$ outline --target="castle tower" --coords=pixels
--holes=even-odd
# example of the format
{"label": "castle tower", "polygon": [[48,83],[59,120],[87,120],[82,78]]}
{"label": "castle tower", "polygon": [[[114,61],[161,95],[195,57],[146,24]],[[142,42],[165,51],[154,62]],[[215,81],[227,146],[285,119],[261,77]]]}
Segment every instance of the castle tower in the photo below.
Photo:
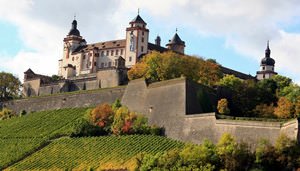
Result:
{"label": "castle tower", "polygon": [[75,76],[76,74],[76,68],[74,64],[73,65],[74,61],[71,58],[72,52],[76,50],[78,47],[86,45],[86,41],[80,35],[80,33],[78,29],[77,28],[77,22],[75,18],[75,16],[71,27],[71,28],[69,32],[62,42],[64,42],[63,55],[62,59],[60,60],[59,61],[59,70],[58,75],[67,78],[71,76]]}
{"label": "castle tower", "polygon": [[270,57],[271,51],[269,47],[269,40],[267,43],[267,47],[265,51],[265,56],[261,61],[260,67],[260,71],[257,71],[257,76],[255,77],[259,80],[267,79],[272,77],[273,75],[277,75],[277,74],[274,70],[275,61],[274,59]]}
{"label": "castle tower", "polygon": [[170,39],[168,44],[166,44],[167,48],[171,50],[179,53],[184,54],[185,42],[181,40],[177,33],[177,29],[176,28],[176,32],[175,34],[171,40]]}
{"label": "castle tower", "polygon": [[125,66],[129,68],[138,62],[139,58],[144,54],[148,53],[148,45],[149,31],[146,27],[146,22],[141,18],[139,14],[129,23],[130,25],[126,30],[126,42],[125,53],[126,51],[125,59],[126,61]]}
{"label": "castle tower", "polygon": [[158,46],[161,46],[161,39],[159,35],[158,35],[155,40],[155,44]]}

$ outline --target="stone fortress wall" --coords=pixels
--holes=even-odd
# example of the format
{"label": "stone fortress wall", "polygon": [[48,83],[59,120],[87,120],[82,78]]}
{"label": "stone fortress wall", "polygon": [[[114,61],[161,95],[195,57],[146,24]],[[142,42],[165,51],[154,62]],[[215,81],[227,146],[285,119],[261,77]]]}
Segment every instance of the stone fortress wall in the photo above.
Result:
{"label": "stone fortress wall", "polygon": [[127,84],[127,69],[106,68],[98,71],[95,73],[80,76],[72,77],[65,79],[57,81],[50,81],[46,82],[42,79],[47,76],[43,76],[41,79],[40,75],[33,75],[31,79],[25,79],[23,86],[23,94],[25,97],[36,96],[42,96],[60,93],[67,92],[82,90],[92,90],[102,88],[115,87],[121,85]]}
{"label": "stone fortress wall", "polygon": [[17,112],[22,110],[31,111],[35,111],[74,107],[81,107],[94,106],[100,103],[105,102],[111,103],[117,99],[121,99],[122,103],[127,106],[132,110],[145,114],[149,118],[149,122],[165,128],[165,133],[168,137],[180,140],[201,143],[205,138],[216,142],[225,133],[229,133],[236,137],[238,141],[246,142],[255,145],[259,139],[268,139],[273,144],[280,134],[283,133],[294,139],[298,139],[298,120],[296,119],[283,124],[276,122],[250,121],[221,119],[216,119],[215,113],[210,113],[213,109],[208,107],[215,103],[216,97],[210,92],[208,88],[182,78],[148,84],[146,81],[141,79],[132,81],[125,87],[110,88],[83,92],[81,93],[67,93],[48,96],[35,97],[11,101],[3,105]]}

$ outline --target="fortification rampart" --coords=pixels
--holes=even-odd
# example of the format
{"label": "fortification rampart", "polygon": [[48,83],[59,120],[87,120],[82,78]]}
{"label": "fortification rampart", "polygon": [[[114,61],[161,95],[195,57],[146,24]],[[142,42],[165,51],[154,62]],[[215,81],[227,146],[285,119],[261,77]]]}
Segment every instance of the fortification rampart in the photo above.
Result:
{"label": "fortification rampart", "polygon": [[215,97],[211,91],[204,87],[184,79],[177,79],[148,85],[142,80],[137,80],[129,83],[125,91],[122,101],[123,104],[127,105],[131,109],[143,113],[147,115],[151,124],[155,124],[164,127],[166,131],[166,135],[172,138],[180,140],[189,141],[196,143],[200,143],[207,139],[211,140],[216,143],[224,133],[229,133],[236,137],[237,141],[255,144],[262,139],[266,139],[273,143],[274,143],[280,134],[283,133],[294,139],[298,139],[298,122],[296,119],[284,124],[277,122],[249,121],[239,120],[217,119],[215,113],[202,113],[213,109],[207,109],[207,106],[213,106],[215,101]]}
{"label": "fortification rampart", "polygon": [[100,90],[86,91],[79,93],[67,93],[57,94],[50,96],[46,96],[34,97],[23,99],[11,101],[4,103],[4,107],[11,109],[17,113],[23,110],[27,112],[35,111],[50,110],[56,109],[67,108],[84,107],[95,106],[103,102],[112,103],[117,99],[121,99],[124,93],[125,87],[120,87],[116,88],[112,88]]}
{"label": "fortification rampart", "polygon": [[298,126],[298,120],[293,120],[283,124],[279,122],[250,121],[240,120],[217,119],[213,110],[216,99],[214,92],[206,87],[196,84],[183,78],[149,84],[144,80],[135,80],[130,82],[126,87],[106,89],[99,91],[90,91],[74,94],[60,94],[53,96],[48,96],[11,101],[3,105],[18,112],[22,110],[30,111],[34,111],[73,107],[94,106],[103,102],[111,103],[118,98],[122,100],[122,104],[128,106],[130,110],[142,113],[146,115],[151,123],[165,128],[165,132],[168,137],[180,140],[201,143],[204,139],[208,139],[217,142],[220,137],[225,133],[229,133],[236,137],[237,140],[255,145],[261,139],[266,139],[274,143],[280,134],[283,133],[294,139],[298,139],[299,135]]}

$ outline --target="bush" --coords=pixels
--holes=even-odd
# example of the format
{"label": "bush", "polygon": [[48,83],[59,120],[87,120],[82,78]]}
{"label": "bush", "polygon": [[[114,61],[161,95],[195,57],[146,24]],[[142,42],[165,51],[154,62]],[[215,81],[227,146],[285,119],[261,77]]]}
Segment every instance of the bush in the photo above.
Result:
{"label": "bush", "polygon": [[115,113],[117,109],[118,110],[122,105],[119,99],[116,99],[114,103],[112,105],[112,109]]}
{"label": "bush", "polygon": [[[95,108],[89,111],[88,112],[88,119],[93,126],[98,128],[99,133],[97,135],[111,134],[118,135],[143,134],[163,135],[164,131],[163,129],[156,126],[149,126],[148,121],[146,117],[140,114],[133,112],[129,111],[129,110],[126,106],[122,106],[118,99],[113,103],[112,107],[107,104],[103,104],[99,105]],[[77,134],[81,135],[80,131],[85,135],[85,129],[91,129],[95,129],[92,127],[88,127],[82,122],[79,124],[74,126]],[[92,133],[88,133],[89,136]]]}
{"label": "bush", "polygon": [[15,116],[16,116],[14,112],[11,110],[7,108],[3,108],[1,112],[0,110],[0,120],[3,120],[11,118]]}
{"label": "bush", "polygon": [[273,104],[269,105],[265,104],[261,104],[257,105],[253,111],[258,117],[271,118],[275,117],[274,112],[275,106],[274,108]]}
{"label": "bush", "polygon": [[90,121],[92,124],[101,128],[105,131],[108,132],[110,132],[111,127],[110,127],[114,117],[114,113],[111,106],[108,104],[104,103],[104,104],[99,105],[91,111],[90,116]]}
{"label": "bush", "polygon": [[224,99],[220,99],[218,102],[217,108],[219,113],[225,115],[230,114],[230,109],[228,107],[228,103],[227,99],[223,98]]}
{"label": "bush", "polygon": [[95,126],[90,123],[90,122],[85,119],[81,118],[83,119],[78,119],[73,125],[73,130],[70,136],[73,137],[93,136],[107,135],[108,133],[100,127]]}

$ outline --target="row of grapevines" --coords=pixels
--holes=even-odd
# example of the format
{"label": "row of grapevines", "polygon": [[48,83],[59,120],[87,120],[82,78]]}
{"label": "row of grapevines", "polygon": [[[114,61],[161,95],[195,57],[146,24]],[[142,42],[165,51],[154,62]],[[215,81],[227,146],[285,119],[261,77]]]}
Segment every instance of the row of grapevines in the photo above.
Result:
{"label": "row of grapevines", "polygon": [[48,143],[50,139],[57,135],[69,135],[73,131],[72,126],[74,121],[79,118],[83,116],[86,112],[87,108],[75,108],[73,109],[64,109],[49,111],[45,111],[33,113],[17,118],[14,118],[7,120],[0,121],[0,169],[12,163],[21,159],[37,149],[43,145]]}
{"label": "row of grapevines", "polygon": [[[40,137],[40,138],[53,135],[54,133],[59,134],[66,134],[70,133],[72,123],[77,119],[81,117],[85,114],[86,108],[71,108],[69,109],[62,109],[50,111],[45,111],[32,113],[24,116],[7,120],[0,121],[0,138],[10,138],[14,137],[15,138],[36,137]],[[58,129],[61,132],[57,132]]]}
{"label": "row of grapevines", "polygon": [[21,170],[26,169],[40,170],[43,169],[79,169],[86,169],[90,167],[97,168],[108,163],[117,163],[123,166],[128,166],[128,163],[140,153],[144,152],[154,154],[176,148],[182,148],[183,143],[163,137],[147,135],[133,135],[129,136],[122,136],[118,137],[114,136],[92,137],[88,138],[63,138],[55,141],[45,148],[11,167],[13,169]]}
{"label": "row of grapevines", "polygon": [[27,155],[34,151],[41,146],[42,146],[45,141],[45,140],[40,138],[30,139],[29,138],[21,139],[20,138],[16,139],[12,138],[14,139],[0,139],[0,170],[2,170],[2,168],[7,166]]}

